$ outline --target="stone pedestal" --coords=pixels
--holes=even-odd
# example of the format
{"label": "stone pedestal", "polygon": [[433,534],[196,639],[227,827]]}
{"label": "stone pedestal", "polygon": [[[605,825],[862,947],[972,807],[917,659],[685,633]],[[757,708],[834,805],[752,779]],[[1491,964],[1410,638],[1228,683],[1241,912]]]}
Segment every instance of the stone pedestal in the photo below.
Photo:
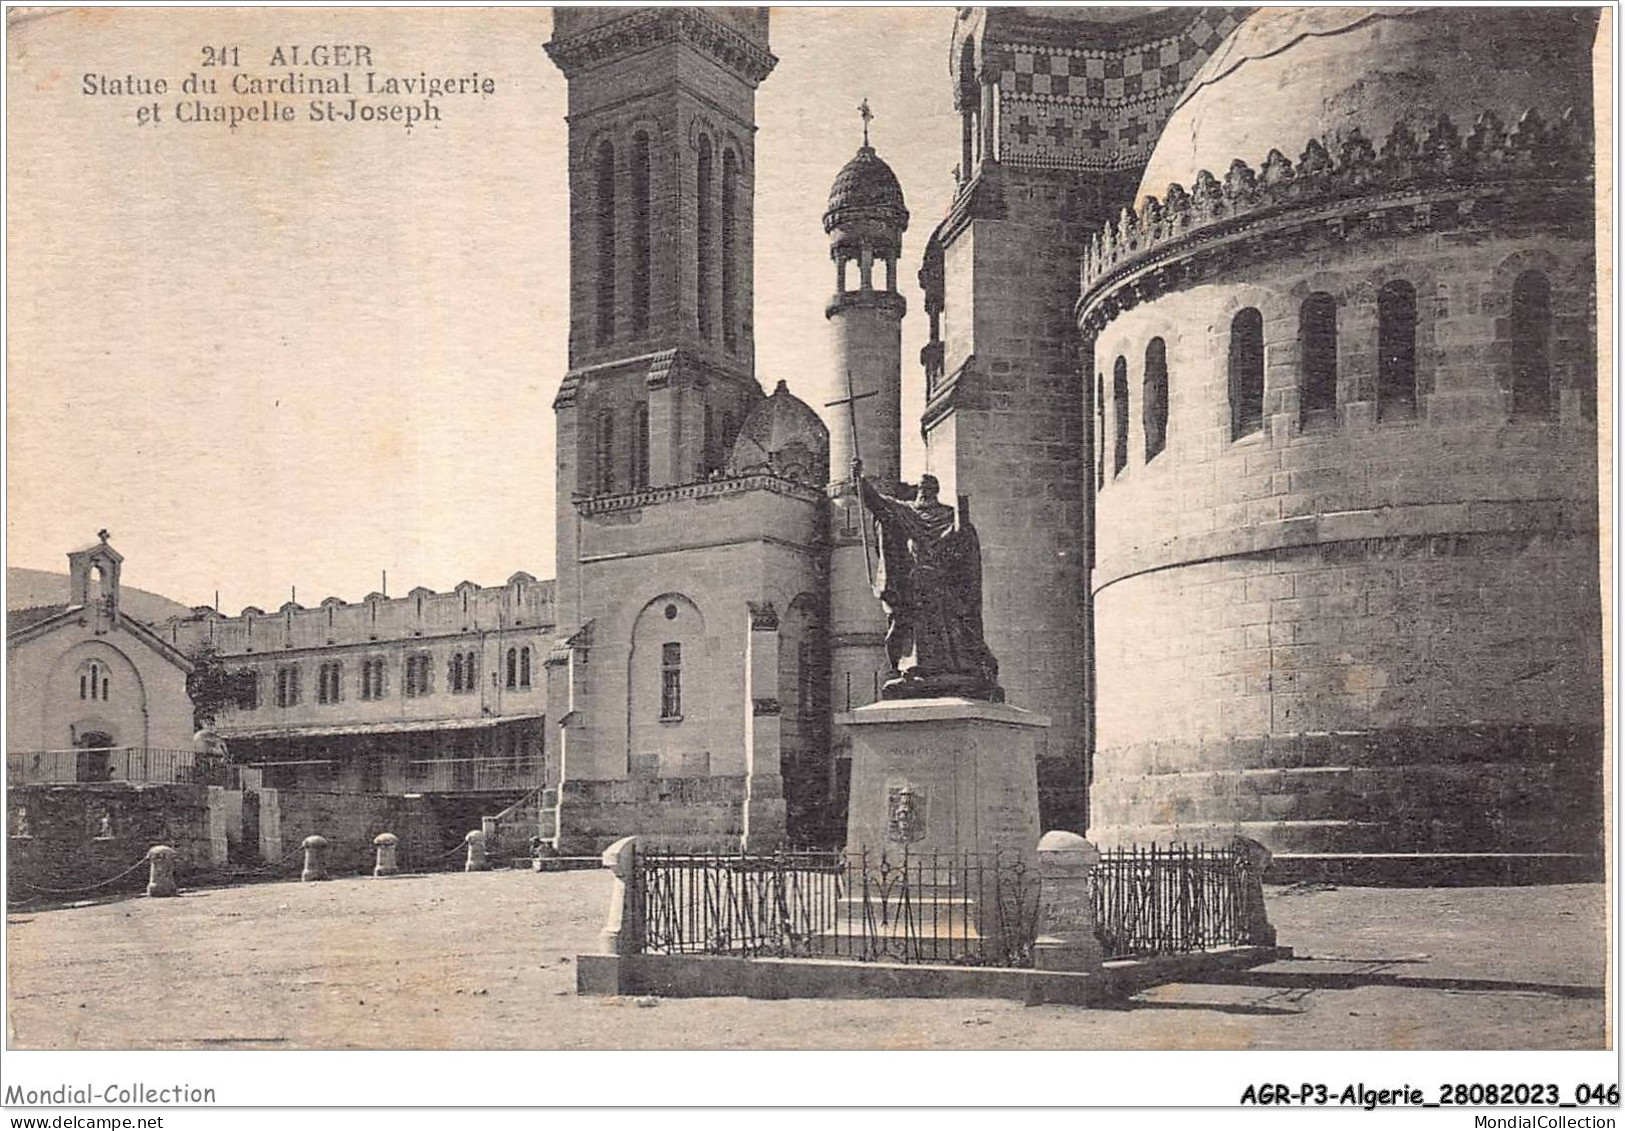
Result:
{"label": "stone pedestal", "polygon": [[1050,720],[1010,705],[954,698],[882,700],[836,717],[835,723],[851,729],[852,759],[846,850],[900,855],[906,845],[911,854],[939,853],[1006,854],[1035,866],[1040,834],[1036,761],[1039,739]]}
{"label": "stone pedestal", "polygon": [[852,765],[846,849],[872,873],[877,862],[902,863],[912,902],[925,909],[934,935],[946,934],[994,953],[1026,929],[1037,887],[1037,847],[1040,835],[1036,751],[1048,719],[1006,704],[955,698],[883,700],[836,717],[852,737]]}
{"label": "stone pedestal", "polygon": [[1038,845],[1042,888],[1037,937],[1034,947],[1034,968],[1051,971],[1099,971],[1106,955],[1097,937],[1091,890],[1091,871],[1100,865],[1100,852],[1080,835],[1065,831],[1047,832]]}

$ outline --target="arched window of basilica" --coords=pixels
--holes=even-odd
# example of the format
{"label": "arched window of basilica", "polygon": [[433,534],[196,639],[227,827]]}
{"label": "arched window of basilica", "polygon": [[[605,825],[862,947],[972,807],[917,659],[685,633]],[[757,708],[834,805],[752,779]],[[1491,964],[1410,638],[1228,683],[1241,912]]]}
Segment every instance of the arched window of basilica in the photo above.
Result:
{"label": "arched window of basilica", "polygon": [[651,191],[652,173],[649,135],[640,129],[633,137],[631,164],[633,216],[633,332],[639,335],[647,334],[651,313],[651,282],[653,271],[651,229],[653,205]]}
{"label": "arched window of basilica", "polygon": [[517,649],[509,648],[506,653],[506,669],[505,688],[514,690],[517,686]]}
{"label": "arched window of basilica", "polygon": [[730,149],[724,153],[722,163],[721,234],[721,298],[724,349],[732,353],[738,350],[737,242],[739,169],[736,154]]}
{"label": "arched window of basilica", "polygon": [[710,340],[712,328],[711,291],[712,286],[715,227],[713,196],[713,151],[709,136],[700,137],[696,177],[697,207],[696,242],[696,308],[698,331],[702,338]]}
{"label": "arched window of basilica", "polygon": [[531,650],[529,646],[525,646],[520,649],[519,684],[520,689],[527,689],[531,687],[532,678],[531,667]]}
{"label": "arched window of basilica", "polygon": [[596,158],[597,197],[596,204],[597,239],[596,300],[596,339],[599,346],[613,341],[615,328],[616,276],[616,234],[615,153],[613,143],[606,139],[599,145]]}
{"label": "arched window of basilica", "polygon": [[1165,449],[1168,418],[1168,377],[1165,342],[1160,336],[1149,341],[1146,349],[1142,401],[1143,425],[1145,440],[1145,459],[1148,463]]}
{"label": "arched window of basilica", "polygon": [[634,488],[646,488],[650,483],[650,427],[649,404],[645,401],[638,403],[635,412],[635,426],[633,436],[634,446],[632,476]]}
{"label": "arched window of basilica", "polygon": [[595,489],[598,494],[614,493],[615,488],[614,414],[612,409],[603,409],[598,413],[596,426]]}
{"label": "arched window of basilica", "polygon": [[1515,416],[1551,416],[1554,409],[1550,375],[1551,310],[1549,283],[1545,275],[1538,271],[1528,271],[1518,277],[1513,287],[1510,320],[1512,355],[1512,409]]}
{"label": "arched window of basilica", "polygon": [[1318,292],[1308,296],[1301,305],[1299,322],[1301,373],[1300,412],[1304,415],[1315,411],[1335,409],[1337,390],[1337,314],[1336,301],[1330,293]]}
{"label": "arched window of basilica", "polygon": [[1415,289],[1404,280],[1395,280],[1382,287],[1378,295],[1378,357],[1377,394],[1379,419],[1413,414],[1417,403],[1417,367],[1416,344],[1417,314]]}
{"label": "arched window of basilica", "polygon": [[1229,386],[1232,440],[1261,431],[1263,421],[1264,359],[1263,323],[1260,311],[1250,306],[1238,312],[1232,320],[1229,348]]}
{"label": "arched window of basilica", "polygon": [[1127,363],[1125,357],[1119,356],[1114,363],[1113,396],[1114,418],[1114,446],[1113,475],[1119,475],[1126,469],[1128,461],[1129,439],[1128,435],[1130,415]]}

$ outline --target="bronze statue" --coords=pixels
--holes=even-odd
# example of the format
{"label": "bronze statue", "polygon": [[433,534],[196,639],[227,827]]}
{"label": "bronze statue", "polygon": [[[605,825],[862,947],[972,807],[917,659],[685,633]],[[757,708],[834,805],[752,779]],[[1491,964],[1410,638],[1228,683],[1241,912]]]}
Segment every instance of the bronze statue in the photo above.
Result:
{"label": "bronze statue", "polygon": [[861,475],[861,465],[854,462],[853,473],[864,503],[880,528],[880,572],[876,587],[887,613],[886,651],[893,673],[880,690],[883,699],[953,696],[1003,702],[1003,691],[998,685],[998,666],[983,637],[980,544],[966,514],[938,501],[938,480],[927,474],[903,499],[887,496]]}

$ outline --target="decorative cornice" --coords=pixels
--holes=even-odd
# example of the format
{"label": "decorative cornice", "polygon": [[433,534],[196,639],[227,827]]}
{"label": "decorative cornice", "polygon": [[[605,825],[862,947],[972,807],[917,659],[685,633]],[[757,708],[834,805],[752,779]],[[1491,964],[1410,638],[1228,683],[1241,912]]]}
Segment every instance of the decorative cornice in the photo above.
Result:
{"label": "decorative cornice", "polygon": [[860,290],[837,293],[826,306],[826,318],[831,318],[854,309],[873,309],[893,318],[901,320],[906,314],[907,308],[906,296],[887,290]]}
{"label": "decorative cornice", "polygon": [[1379,150],[1356,128],[1336,139],[1311,140],[1296,164],[1273,149],[1258,172],[1237,158],[1221,182],[1207,170],[1199,171],[1191,191],[1174,183],[1160,201],[1148,196],[1138,211],[1129,207],[1085,248],[1077,320],[1086,335],[1093,334],[1123,310],[1172,288],[1187,286],[1237,262],[1280,255],[1291,244],[1441,230],[1512,217],[1562,224],[1588,220],[1590,213],[1578,207],[1592,177],[1590,136],[1580,116],[1571,109],[1551,128],[1531,109],[1508,131],[1492,111],[1484,113],[1464,138],[1444,115],[1420,128],[1401,120]]}
{"label": "decorative cornice", "polygon": [[598,377],[617,377],[634,370],[643,368],[642,378],[646,389],[655,390],[686,382],[699,386],[714,378],[759,391],[759,385],[749,371],[728,365],[690,348],[679,346],[646,353],[616,358],[570,369],[563,378],[553,404],[555,411],[572,407],[577,403],[581,389]]}
{"label": "decorative cornice", "polygon": [[717,497],[761,490],[811,503],[820,503],[825,499],[824,490],[764,472],[664,487],[654,487],[621,494],[574,499],[574,504],[578,514],[587,517],[657,505],[674,501]]}
{"label": "decorative cornice", "polygon": [[588,620],[573,633],[558,639],[551,647],[544,661],[544,666],[556,666],[567,662],[579,652],[584,659],[592,644],[594,620]]}
{"label": "decorative cornice", "polygon": [[921,418],[922,431],[929,429],[955,408],[971,409],[984,407],[980,399],[981,391],[975,378],[978,372],[976,355],[971,354],[953,372],[942,377],[938,384],[928,387],[926,405]]}
{"label": "decorative cornice", "polygon": [[553,38],[543,48],[569,80],[586,70],[620,56],[641,52],[670,43],[683,43],[697,49],[753,86],[768,77],[778,60],[769,51],[696,8],[663,7],[634,9],[625,17],[565,39]]}
{"label": "decorative cornice", "polygon": [[1001,220],[1006,218],[1007,210],[1004,198],[1002,172],[998,162],[989,160],[983,163],[973,178],[960,187],[947,215],[934,231],[932,238],[944,245],[950,243],[975,220]]}

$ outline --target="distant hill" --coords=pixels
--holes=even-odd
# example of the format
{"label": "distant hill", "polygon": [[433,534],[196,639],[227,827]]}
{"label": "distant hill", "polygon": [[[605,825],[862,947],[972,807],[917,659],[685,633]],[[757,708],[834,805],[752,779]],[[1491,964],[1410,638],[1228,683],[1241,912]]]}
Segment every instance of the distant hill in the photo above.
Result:
{"label": "distant hill", "polygon": [[[69,599],[69,576],[65,573],[18,567],[7,567],[7,610],[66,603]],[[123,584],[121,591],[123,611],[141,621],[154,624],[174,616],[189,613],[189,607],[165,597]]]}

